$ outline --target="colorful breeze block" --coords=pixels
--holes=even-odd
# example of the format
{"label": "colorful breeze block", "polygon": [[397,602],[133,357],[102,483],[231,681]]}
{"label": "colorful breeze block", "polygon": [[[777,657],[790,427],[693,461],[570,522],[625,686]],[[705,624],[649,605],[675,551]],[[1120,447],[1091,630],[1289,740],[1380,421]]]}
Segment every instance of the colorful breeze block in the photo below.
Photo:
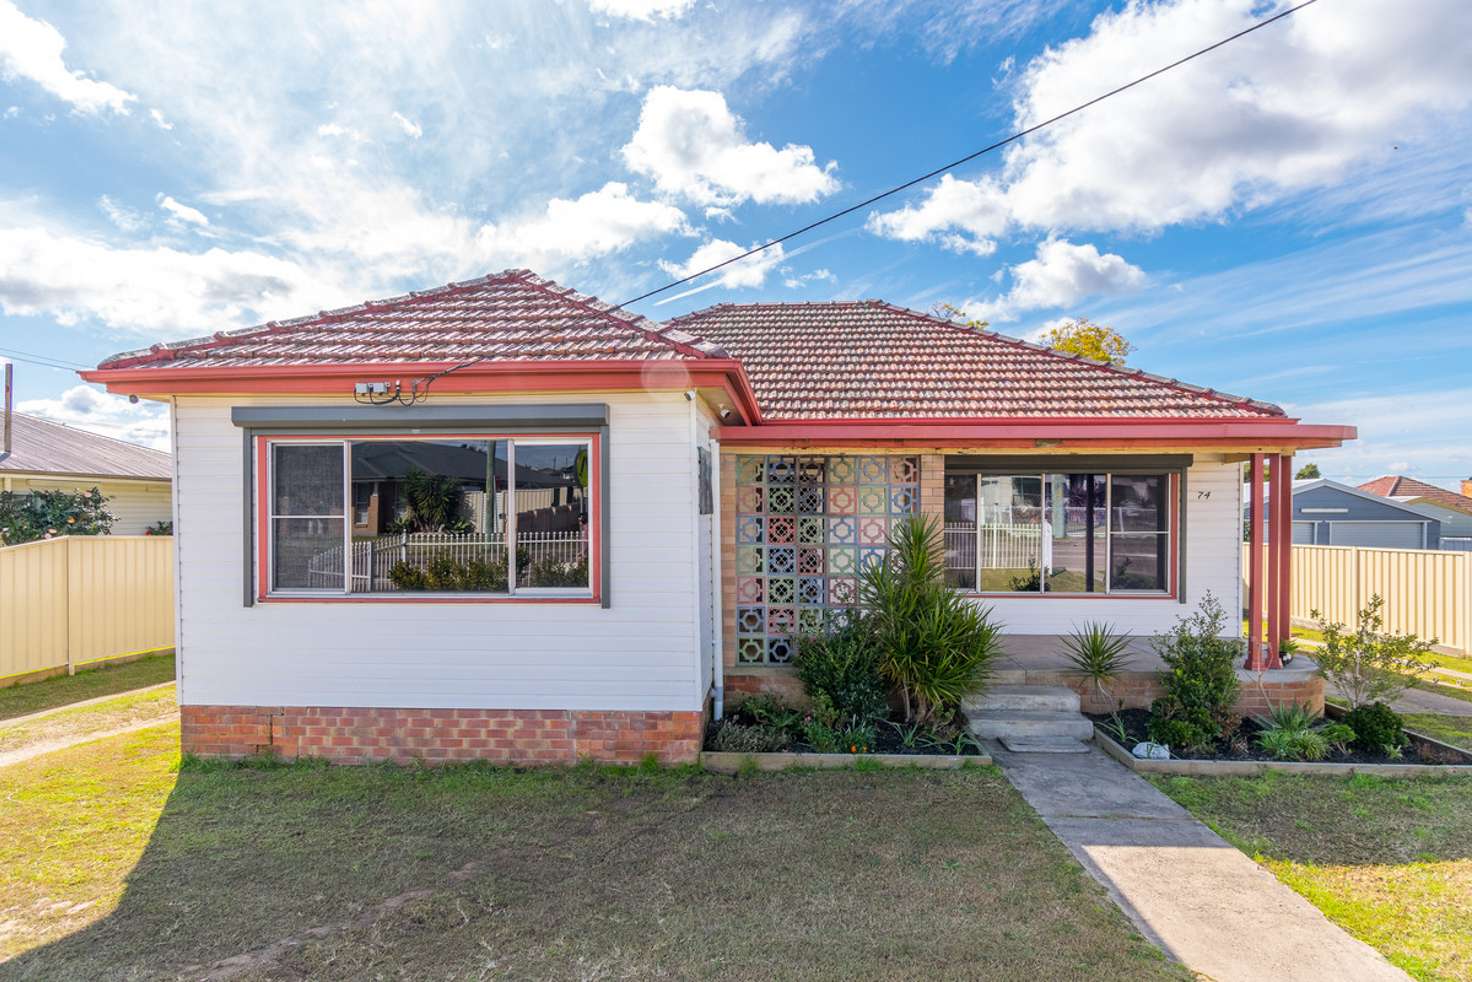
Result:
{"label": "colorful breeze block", "polygon": [[894,520],[919,511],[919,457],[880,455],[740,455],[736,460],[737,659],[742,663],[787,664],[797,653],[802,639],[847,624],[849,610],[857,603],[860,571],[883,560]]}

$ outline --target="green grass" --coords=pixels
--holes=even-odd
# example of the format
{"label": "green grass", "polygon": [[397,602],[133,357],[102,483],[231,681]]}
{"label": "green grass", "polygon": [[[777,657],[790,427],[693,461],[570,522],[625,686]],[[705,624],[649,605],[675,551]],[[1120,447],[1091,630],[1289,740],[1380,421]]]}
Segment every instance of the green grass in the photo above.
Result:
{"label": "green grass", "polygon": [[1409,713],[1403,715],[1407,728],[1452,745],[1472,751],[1472,717],[1425,713]]}
{"label": "green grass", "polygon": [[1361,775],[1349,779],[1275,774],[1257,778],[1155,778],[1157,786],[1275,874],[1349,932],[1380,950],[1394,963],[1418,979],[1472,979],[1472,780],[1461,778],[1380,779]]}
{"label": "green grass", "polygon": [[62,750],[0,772],[0,953],[7,978],[203,977],[221,959],[243,955],[243,978],[955,978],[1186,979],[1137,933],[995,769],[823,771],[732,777],[658,768],[521,771],[474,765],[439,768],[177,765],[175,724]]}
{"label": "green grass", "polygon": [[73,740],[142,722],[169,716],[177,711],[175,687],[171,685],[127,692],[86,705],[64,707],[39,718],[13,722],[0,722],[0,754],[23,750],[35,746]]}
{"label": "green grass", "polygon": [[81,670],[74,676],[61,675],[35,682],[0,688],[0,721],[85,700],[169,681],[175,678],[174,655],[170,653],[142,658],[135,661]]}

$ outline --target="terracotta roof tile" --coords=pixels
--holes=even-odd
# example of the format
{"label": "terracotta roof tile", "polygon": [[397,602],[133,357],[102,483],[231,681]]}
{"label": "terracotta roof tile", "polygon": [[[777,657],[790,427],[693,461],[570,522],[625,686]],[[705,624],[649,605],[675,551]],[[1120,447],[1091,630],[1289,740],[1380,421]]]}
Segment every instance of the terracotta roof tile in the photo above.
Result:
{"label": "terracotta roof tile", "polygon": [[469,360],[669,360],[719,356],[723,353],[688,337],[659,334],[659,325],[638,315],[620,310],[523,270],[510,270],[477,279],[297,318],[114,355],[98,367],[108,369],[153,365],[172,367],[293,366],[357,363],[459,362]]}
{"label": "terracotta roof tile", "polygon": [[1420,502],[1431,503],[1462,512],[1472,513],[1472,498],[1411,477],[1389,474],[1357,486],[1359,490],[1384,497],[1414,499]]}
{"label": "terracotta roof tile", "polygon": [[668,326],[715,342],[744,364],[766,419],[789,419],[997,417],[1282,417],[1280,408],[1134,370],[1113,367],[874,300],[851,302],[788,304],[722,304],[671,321]]}

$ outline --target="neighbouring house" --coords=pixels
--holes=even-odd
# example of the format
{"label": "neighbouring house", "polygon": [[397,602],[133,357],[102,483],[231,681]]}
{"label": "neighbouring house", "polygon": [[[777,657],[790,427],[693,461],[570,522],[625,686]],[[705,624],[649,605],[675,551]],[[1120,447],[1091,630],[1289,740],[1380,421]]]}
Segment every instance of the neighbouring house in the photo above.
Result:
{"label": "neighbouring house", "polygon": [[97,487],[107,499],[107,509],[114,517],[111,534],[138,535],[161,522],[172,522],[172,455],[26,414],[14,413],[12,417],[12,453],[0,462],[0,490],[23,495],[44,490],[87,491]]}
{"label": "neighbouring house", "polygon": [[1439,549],[1472,552],[1472,478],[1461,480],[1459,493],[1409,477],[1392,475],[1381,477],[1361,485],[1360,489],[1401,503],[1419,513],[1440,523]]}
{"label": "neighbouring house", "polygon": [[[177,450],[180,694],[184,748],[195,753],[313,755],[338,760],[484,757],[506,761],[693,759],[708,715],[744,693],[791,690],[802,639],[852,615],[862,569],[882,560],[893,523],[919,513],[943,521],[951,584],[991,610],[1009,634],[1004,678],[1067,680],[1057,638],[1088,619],[1146,636],[1163,630],[1213,592],[1228,611],[1240,610],[1242,465],[1289,474],[1295,450],[1341,445],[1354,429],[1301,422],[1272,405],[1070,356],[877,301],[720,305],[661,325],[518,270],[440,288],[115,356],[83,376],[114,391],[169,402]],[[1267,574],[1251,577],[1250,610],[1287,611],[1286,549],[1271,550]],[[1323,687],[1310,671],[1269,671],[1254,692],[1321,704]],[[1159,666],[1143,654],[1141,668],[1119,692],[1136,704],[1149,702]],[[1249,653],[1253,666],[1272,667],[1287,616]]]}
{"label": "neighbouring house", "polygon": [[1292,487],[1292,541],[1296,544],[1422,549],[1436,549],[1440,547],[1441,523],[1437,517],[1423,512],[1408,504],[1385,498],[1329,479],[1295,480]]}

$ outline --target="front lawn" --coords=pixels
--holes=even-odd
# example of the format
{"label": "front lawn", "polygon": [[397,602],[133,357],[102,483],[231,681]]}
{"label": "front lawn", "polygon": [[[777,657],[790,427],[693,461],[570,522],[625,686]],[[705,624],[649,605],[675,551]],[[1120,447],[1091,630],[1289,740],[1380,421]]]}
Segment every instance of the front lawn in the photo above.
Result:
{"label": "front lawn", "polygon": [[966,977],[1144,979],[1187,977],[1143,940],[995,769],[834,771],[722,777],[691,770],[516,770],[475,765],[441,768],[189,765],[177,770],[177,725],[165,725],[57,752],[0,771],[0,955],[12,957],[4,970],[19,978],[192,976],[229,957],[242,977],[341,978],[867,978]]}
{"label": "front lawn", "polygon": [[12,753],[44,745],[76,741],[90,734],[97,734],[171,716],[177,712],[175,685],[166,685],[127,692],[82,705],[65,707],[40,717],[11,722],[0,722],[0,758]]}
{"label": "front lawn", "polygon": [[150,656],[119,664],[106,664],[81,670],[72,676],[60,675],[34,682],[0,688],[0,721],[85,700],[158,684],[175,679],[175,657],[170,653]]}
{"label": "front lawn", "polygon": [[1350,779],[1273,774],[1257,778],[1154,778],[1161,789],[1271,871],[1351,933],[1383,952],[1390,960],[1418,979],[1472,979],[1472,780],[1464,778],[1382,779],[1359,775]]}

